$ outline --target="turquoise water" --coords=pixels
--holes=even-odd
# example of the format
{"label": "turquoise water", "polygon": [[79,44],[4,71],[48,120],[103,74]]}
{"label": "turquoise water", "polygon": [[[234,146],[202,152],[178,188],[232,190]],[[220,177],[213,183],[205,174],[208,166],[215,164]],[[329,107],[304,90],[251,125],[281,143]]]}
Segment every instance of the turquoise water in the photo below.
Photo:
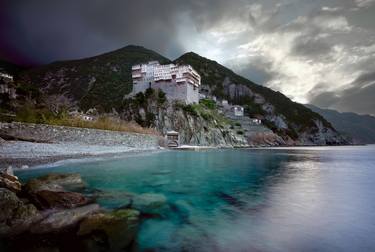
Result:
{"label": "turquoise water", "polygon": [[168,208],[161,212],[161,216],[143,220],[137,240],[140,250],[153,249],[157,251],[375,251],[375,149],[373,145],[360,147],[335,147],[229,150],[217,150],[197,152],[189,151],[169,151],[144,155],[135,155],[116,159],[82,163],[68,163],[46,169],[25,170],[17,173],[23,181],[51,172],[79,172],[87,183],[89,190],[99,190],[113,196],[101,199],[98,203],[107,208],[116,208],[124,204],[123,192],[164,194],[167,198]]}

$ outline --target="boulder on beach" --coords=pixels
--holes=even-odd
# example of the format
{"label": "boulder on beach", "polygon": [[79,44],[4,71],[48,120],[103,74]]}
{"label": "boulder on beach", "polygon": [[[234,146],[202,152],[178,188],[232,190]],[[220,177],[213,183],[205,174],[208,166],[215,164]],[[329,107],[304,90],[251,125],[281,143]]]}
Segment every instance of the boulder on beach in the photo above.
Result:
{"label": "boulder on beach", "polygon": [[142,213],[151,214],[159,214],[167,205],[167,199],[163,194],[145,193],[146,194],[142,194],[134,196],[131,207],[138,210]]}
{"label": "boulder on beach", "polygon": [[83,236],[84,244],[88,251],[121,251],[127,248],[135,238],[139,222],[139,211],[131,209],[123,209],[108,213],[99,213],[91,215],[84,219],[80,224],[79,230],[77,234],[79,236]]}
{"label": "boulder on beach", "polygon": [[50,215],[41,221],[42,222],[37,223],[31,227],[30,232],[34,234],[44,234],[58,232],[76,225],[84,218],[100,210],[99,204],[91,204],[85,206],[79,207],[72,209],[61,210],[50,214]]}
{"label": "boulder on beach", "polygon": [[16,193],[21,191],[21,188],[22,186],[17,177],[12,175],[9,175],[5,173],[0,173],[0,187],[2,188],[6,188]]}
{"label": "boulder on beach", "polygon": [[84,205],[88,203],[88,199],[83,195],[79,193],[74,192],[54,191],[42,190],[34,193],[31,198],[32,202],[40,209],[67,208],[72,208]]}
{"label": "boulder on beach", "polygon": [[30,180],[25,186],[26,191],[30,193],[35,193],[35,192],[44,190],[51,191],[61,191],[73,189],[77,189],[84,188],[85,185],[80,175],[75,173],[73,174],[64,174],[53,173],[34,179]]}
{"label": "boulder on beach", "polygon": [[37,209],[34,205],[25,203],[20,199],[19,199],[15,193],[5,188],[0,188],[0,236],[13,234],[14,233],[20,233],[28,229],[32,223],[40,219],[41,215],[39,213]]}
{"label": "boulder on beach", "polygon": [[16,193],[21,191],[21,184],[19,181],[17,176],[14,176],[13,170],[11,166],[8,167],[0,170],[0,188],[6,188]]}

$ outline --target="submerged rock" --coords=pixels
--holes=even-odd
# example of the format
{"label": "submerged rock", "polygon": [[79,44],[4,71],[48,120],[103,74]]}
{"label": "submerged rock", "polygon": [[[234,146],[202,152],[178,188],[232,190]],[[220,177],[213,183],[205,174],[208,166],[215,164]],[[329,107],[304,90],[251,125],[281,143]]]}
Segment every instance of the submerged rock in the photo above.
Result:
{"label": "submerged rock", "polygon": [[73,192],[62,192],[64,191],[59,192],[53,191],[42,190],[33,194],[32,199],[33,203],[39,208],[41,209],[62,208],[73,208],[75,207],[84,205],[88,203],[88,199],[83,195],[79,193]]}
{"label": "submerged rock", "polygon": [[9,190],[4,188],[0,188],[0,236],[13,234],[22,232],[28,229],[32,223],[38,220],[41,216],[38,211],[34,205],[25,203],[17,197],[15,193]]}
{"label": "submerged rock", "polygon": [[132,198],[133,198],[135,194],[129,192],[119,191],[113,190],[115,191],[98,191],[93,193],[92,196],[98,203],[103,204],[110,207],[111,208],[117,208],[119,207],[124,208],[128,208],[131,206],[132,202]]}
{"label": "submerged rock", "polygon": [[99,213],[86,217],[81,223],[77,235],[86,237],[84,240],[84,245],[88,251],[119,251],[127,248],[135,238],[139,222],[139,211],[130,209],[124,209],[122,210],[118,210],[111,213]]}
{"label": "submerged rock", "polygon": [[72,209],[62,210],[55,212],[51,214],[40,222],[36,224],[31,227],[30,232],[36,234],[44,234],[54,232],[58,232],[75,225],[84,218],[91,214],[96,212],[100,209],[99,205],[95,204],[88,205]]}
{"label": "submerged rock", "polygon": [[132,203],[132,208],[136,209],[142,212],[143,213],[152,214],[156,214],[160,213],[161,210],[166,207],[167,199],[163,194],[144,193],[146,194],[141,194],[134,197]]}
{"label": "submerged rock", "polygon": [[25,186],[26,192],[33,193],[39,191],[45,190],[52,191],[63,191],[66,189],[84,188],[85,185],[80,175],[81,174],[62,174],[53,173],[34,179],[30,180]]}

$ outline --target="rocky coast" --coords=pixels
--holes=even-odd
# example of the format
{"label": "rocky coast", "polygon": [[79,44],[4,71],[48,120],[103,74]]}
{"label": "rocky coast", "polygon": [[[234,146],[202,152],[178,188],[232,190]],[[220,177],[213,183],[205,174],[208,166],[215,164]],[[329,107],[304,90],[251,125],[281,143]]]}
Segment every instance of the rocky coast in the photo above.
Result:
{"label": "rocky coast", "polygon": [[0,171],[0,251],[7,251],[119,251],[136,249],[135,239],[140,221],[151,216],[157,216],[160,209],[166,207],[166,199],[163,195],[153,194],[140,194],[126,193],[126,201],[122,207],[110,210],[101,208],[95,201],[99,198],[106,197],[106,193],[96,189],[89,192],[79,174],[62,174],[52,173],[38,178],[32,179],[23,185],[14,174],[11,168]]}

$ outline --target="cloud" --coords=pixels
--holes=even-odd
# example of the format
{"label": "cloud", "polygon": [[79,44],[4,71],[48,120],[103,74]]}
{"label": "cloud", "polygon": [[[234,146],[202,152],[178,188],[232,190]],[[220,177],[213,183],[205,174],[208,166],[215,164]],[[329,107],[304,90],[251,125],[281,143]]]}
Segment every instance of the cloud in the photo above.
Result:
{"label": "cloud", "polygon": [[315,95],[313,91],[309,92],[312,97],[312,103],[325,108],[331,108],[336,109],[343,112],[348,111],[355,111],[362,114],[370,114],[375,115],[374,111],[375,105],[375,101],[374,97],[375,91],[375,72],[371,72],[369,73],[365,73],[361,75],[352,83],[350,87],[340,91],[330,92],[320,92],[316,89],[317,93]]}
{"label": "cloud", "polygon": [[138,44],[157,51],[172,59],[188,51],[194,51],[201,55],[215,60],[261,84],[282,92],[294,100],[300,102],[312,102],[322,106],[326,104],[335,108],[375,114],[375,106],[369,107],[372,103],[363,100],[361,107],[353,102],[338,102],[348,100],[351,92],[364,99],[370,99],[363,90],[374,96],[371,83],[357,90],[361,77],[375,69],[375,27],[372,23],[375,12],[375,0],[206,0],[165,0],[161,1],[147,0],[67,0],[58,2],[46,0],[2,0],[0,8],[0,56],[17,62],[44,63],[59,60],[86,57],[113,50],[129,44]]}

